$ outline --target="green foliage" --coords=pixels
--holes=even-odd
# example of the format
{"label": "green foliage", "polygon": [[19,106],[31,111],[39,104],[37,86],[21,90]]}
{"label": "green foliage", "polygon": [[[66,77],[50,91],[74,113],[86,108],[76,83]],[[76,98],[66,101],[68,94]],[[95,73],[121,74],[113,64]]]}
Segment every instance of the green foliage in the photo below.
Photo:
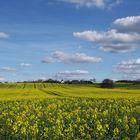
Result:
{"label": "green foliage", "polygon": [[6,101],[0,102],[0,139],[6,140],[11,139],[22,139],[26,140],[35,139],[39,140],[45,139],[52,140],[57,139],[55,140],[65,139],[69,140],[76,139],[85,140],[85,139],[89,140],[94,139],[109,139],[107,140],[116,139],[134,139],[139,138],[140,132],[140,112],[139,107],[140,109],[140,100],[119,99],[115,100],[116,99],[101,99],[79,98],[65,98],[61,99],[28,100],[20,101]]}
{"label": "green foliage", "polygon": [[113,80],[108,79],[104,79],[102,83],[101,84],[101,88],[114,88],[114,84]]}

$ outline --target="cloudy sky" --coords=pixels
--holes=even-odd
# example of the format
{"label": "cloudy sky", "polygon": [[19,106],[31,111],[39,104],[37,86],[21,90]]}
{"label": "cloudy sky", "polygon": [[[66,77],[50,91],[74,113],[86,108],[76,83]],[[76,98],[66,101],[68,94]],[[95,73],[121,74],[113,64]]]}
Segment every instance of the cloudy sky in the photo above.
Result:
{"label": "cloudy sky", "polygon": [[60,79],[87,79],[96,78],[99,82],[105,78],[118,79],[140,79],[140,0],[23,0],[5,0],[0,2],[0,81],[17,81],[53,78]]}

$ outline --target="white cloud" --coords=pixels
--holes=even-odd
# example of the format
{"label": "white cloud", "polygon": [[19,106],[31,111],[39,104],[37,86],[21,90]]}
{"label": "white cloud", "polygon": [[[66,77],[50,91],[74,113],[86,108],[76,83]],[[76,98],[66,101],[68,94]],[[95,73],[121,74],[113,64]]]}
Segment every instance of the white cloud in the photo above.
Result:
{"label": "white cloud", "polygon": [[97,63],[102,61],[102,59],[97,57],[89,56],[84,53],[76,53],[74,54],[66,53],[59,51],[57,51],[53,53],[48,57],[46,59],[41,62],[46,63],[52,63],[56,62],[63,63]]}
{"label": "white cloud", "polygon": [[[78,38],[95,43],[98,45],[101,50],[109,52],[120,52],[122,53],[132,51],[136,49],[136,48],[140,48],[140,33],[138,29],[135,28],[140,28],[139,16],[136,17],[128,17],[120,19],[118,19],[113,22],[114,27],[117,27],[114,29],[112,29],[108,31],[98,31],[92,30],[80,32],[74,32],[73,35],[74,37]],[[118,27],[120,27],[125,30],[125,32],[119,29],[121,28]],[[124,28],[123,27],[123,23],[126,27],[126,29]],[[131,23],[130,21],[132,20],[133,22]],[[137,27],[132,27],[135,26]],[[118,26],[119,24],[120,26]]]}
{"label": "white cloud", "polygon": [[58,0],[61,1],[74,4],[79,7],[96,7],[101,8],[105,7],[105,3],[104,0]]}
{"label": "white cloud", "polygon": [[121,64],[124,65],[139,65],[140,67],[140,58],[136,59],[132,59],[127,61],[122,61]]}
{"label": "white cloud", "polygon": [[136,48],[140,47],[139,45],[140,41],[140,34],[136,33],[121,33],[116,31],[118,30],[112,30],[105,32],[89,31],[79,32],[75,32],[73,33],[74,37],[80,38],[91,42],[97,43],[101,50],[111,52],[126,52],[134,50]]}
{"label": "white cloud", "polygon": [[77,6],[75,7],[89,7],[87,8],[91,7],[104,8],[110,8],[121,3],[123,1],[121,0],[58,0],[56,1],[60,1],[73,4]]}
{"label": "white cloud", "polygon": [[133,59],[125,61],[123,61],[115,66],[114,67],[114,71],[122,74],[126,76],[124,77],[130,77],[135,78],[133,77],[139,78],[140,76],[140,58],[136,59]]}
{"label": "white cloud", "polygon": [[41,77],[38,79],[43,80],[47,80],[47,77]]}
{"label": "white cloud", "polygon": [[32,65],[33,64],[25,63],[21,63],[20,66],[23,67],[31,67]]}
{"label": "white cloud", "polygon": [[2,82],[6,81],[6,79],[2,77],[0,77],[0,82]]}
{"label": "white cloud", "polygon": [[66,70],[67,71],[60,72],[56,74],[56,77],[62,79],[83,79],[88,77],[89,76],[89,72],[85,70],[76,70],[72,71]]}
{"label": "white cloud", "polygon": [[1,69],[0,67],[0,71],[7,72],[15,72],[17,70],[15,68],[7,67],[2,67]]}
{"label": "white cloud", "polygon": [[135,48],[140,47],[138,46],[133,44],[129,44],[125,43],[127,44],[123,43],[120,43],[116,44],[110,44],[104,45],[101,47],[99,49],[105,52],[118,53],[124,53],[131,52],[135,50]]}
{"label": "white cloud", "polygon": [[74,32],[73,34],[75,37],[85,39],[85,40],[94,42],[104,44],[104,43],[108,44],[113,43],[133,43],[134,41],[136,42],[140,42],[140,35],[136,33],[128,34],[130,33],[121,33],[116,31],[118,30],[114,30],[115,29],[105,32],[90,31],[78,32]]}
{"label": "white cloud", "polygon": [[113,22],[113,25],[118,31],[123,32],[135,32],[140,33],[140,16],[130,16],[128,17],[117,19]]}
{"label": "white cloud", "polygon": [[66,70],[68,71],[60,72],[57,74],[64,75],[69,76],[67,75],[72,76],[74,76],[77,75],[75,76],[80,75],[85,75],[89,74],[89,72],[84,70],[80,70],[70,71]]}
{"label": "white cloud", "polygon": [[0,39],[7,39],[9,36],[7,33],[1,32],[0,33]]}

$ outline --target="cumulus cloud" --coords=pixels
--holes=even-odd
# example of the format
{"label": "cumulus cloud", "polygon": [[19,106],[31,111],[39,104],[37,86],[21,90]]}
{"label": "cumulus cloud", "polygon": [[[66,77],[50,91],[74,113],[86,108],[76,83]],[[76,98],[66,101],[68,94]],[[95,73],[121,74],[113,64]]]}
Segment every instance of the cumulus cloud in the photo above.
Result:
{"label": "cumulus cloud", "polygon": [[57,52],[53,52],[50,56],[43,60],[41,61],[44,63],[53,63],[57,62],[62,63],[97,63],[102,61],[102,59],[97,57],[89,56],[84,53],[76,53],[74,54],[66,53],[59,51],[55,51]]}
{"label": "cumulus cloud", "polygon": [[33,64],[25,63],[20,63],[20,66],[23,67],[31,67],[32,65]]}
{"label": "cumulus cloud", "polygon": [[[120,52],[122,53],[131,51],[137,49],[135,48],[140,48],[140,33],[138,29],[139,28],[140,28],[139,16],[135,16],[137,17],[128,17],[120,19],[118,19],[113,22],[114,27],[115,28],[108,31],[99,31],[91,30],[80,32],[74,32],[73,35],[74,37],[78,38],[95,43],[101,50],[109,52]],[[134,27],[135,26],[137,27]],[[124,30],[121,30],[122,29]]]}
{"label": "cumulus cloud", "polygon": [[56,77],[60,78],[69,79],[78,79],[87,78],[89,76],[89,72],[85,70],[76,70],[72,71],[66,70],[67,71],[60,72],[56,74]]}
{"label": "cumulus cloud", "polygon": [[123,1],[121,0],[58,0],[56,1],[60,1],[73,4],[77,6],[75,7],[89,7],[87,8],[91,7],[104,8],[110,8],[121,3]]}
{"label": "cumulus cloud", "polygon": [[128,17],[117,19],[113,22],[113,26],[120,32],[135,32],[140,33],[140,16],[130,16]]}
{"label": "cumulus cloud", "polygon": [[9,36],[7,33],[1,32],[0,33],[0,39],[7,39]]}
{"label": "cumulus cloud", "polygon": [[140,75],[140,58],[136,59],[132,59],[125,61],[123,61],[115,66],[114,67],[114,71],[120,73],[124,74],[126,77],[133,77],[134,79],[134,77],[138,78]]}
{"label": "cumulus cloud", "polygon": [[113,29],[112,30],[105,32],[90,31],[78,32],[74,32],[73,34],[74,36],[79,38],[86,39],[88,41],[92,41],[98,43],[104,44],[105,43],[109,44],[112,43],[133,43],[134,41],[139,42],[140,42],[140,35],[136,33],[129,34],[127,33],[121,33],[116,31],[118,30]]}

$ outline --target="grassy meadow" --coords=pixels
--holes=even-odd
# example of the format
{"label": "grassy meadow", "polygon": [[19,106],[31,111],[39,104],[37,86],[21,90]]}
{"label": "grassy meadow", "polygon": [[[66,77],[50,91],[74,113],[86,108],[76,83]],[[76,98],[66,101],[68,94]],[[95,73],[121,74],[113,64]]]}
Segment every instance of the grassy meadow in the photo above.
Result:
{"label": "grassy meadow", "polygon": [[0,83],[0,139],[5,140],[61,140],[128,140],[140,140],[140,91],[139,89],[140,85],[136,84],[136,85],[124,83],[116,83],[114,89],[107,89],[99,88],[99,84],[65,84],[43,83]]}

